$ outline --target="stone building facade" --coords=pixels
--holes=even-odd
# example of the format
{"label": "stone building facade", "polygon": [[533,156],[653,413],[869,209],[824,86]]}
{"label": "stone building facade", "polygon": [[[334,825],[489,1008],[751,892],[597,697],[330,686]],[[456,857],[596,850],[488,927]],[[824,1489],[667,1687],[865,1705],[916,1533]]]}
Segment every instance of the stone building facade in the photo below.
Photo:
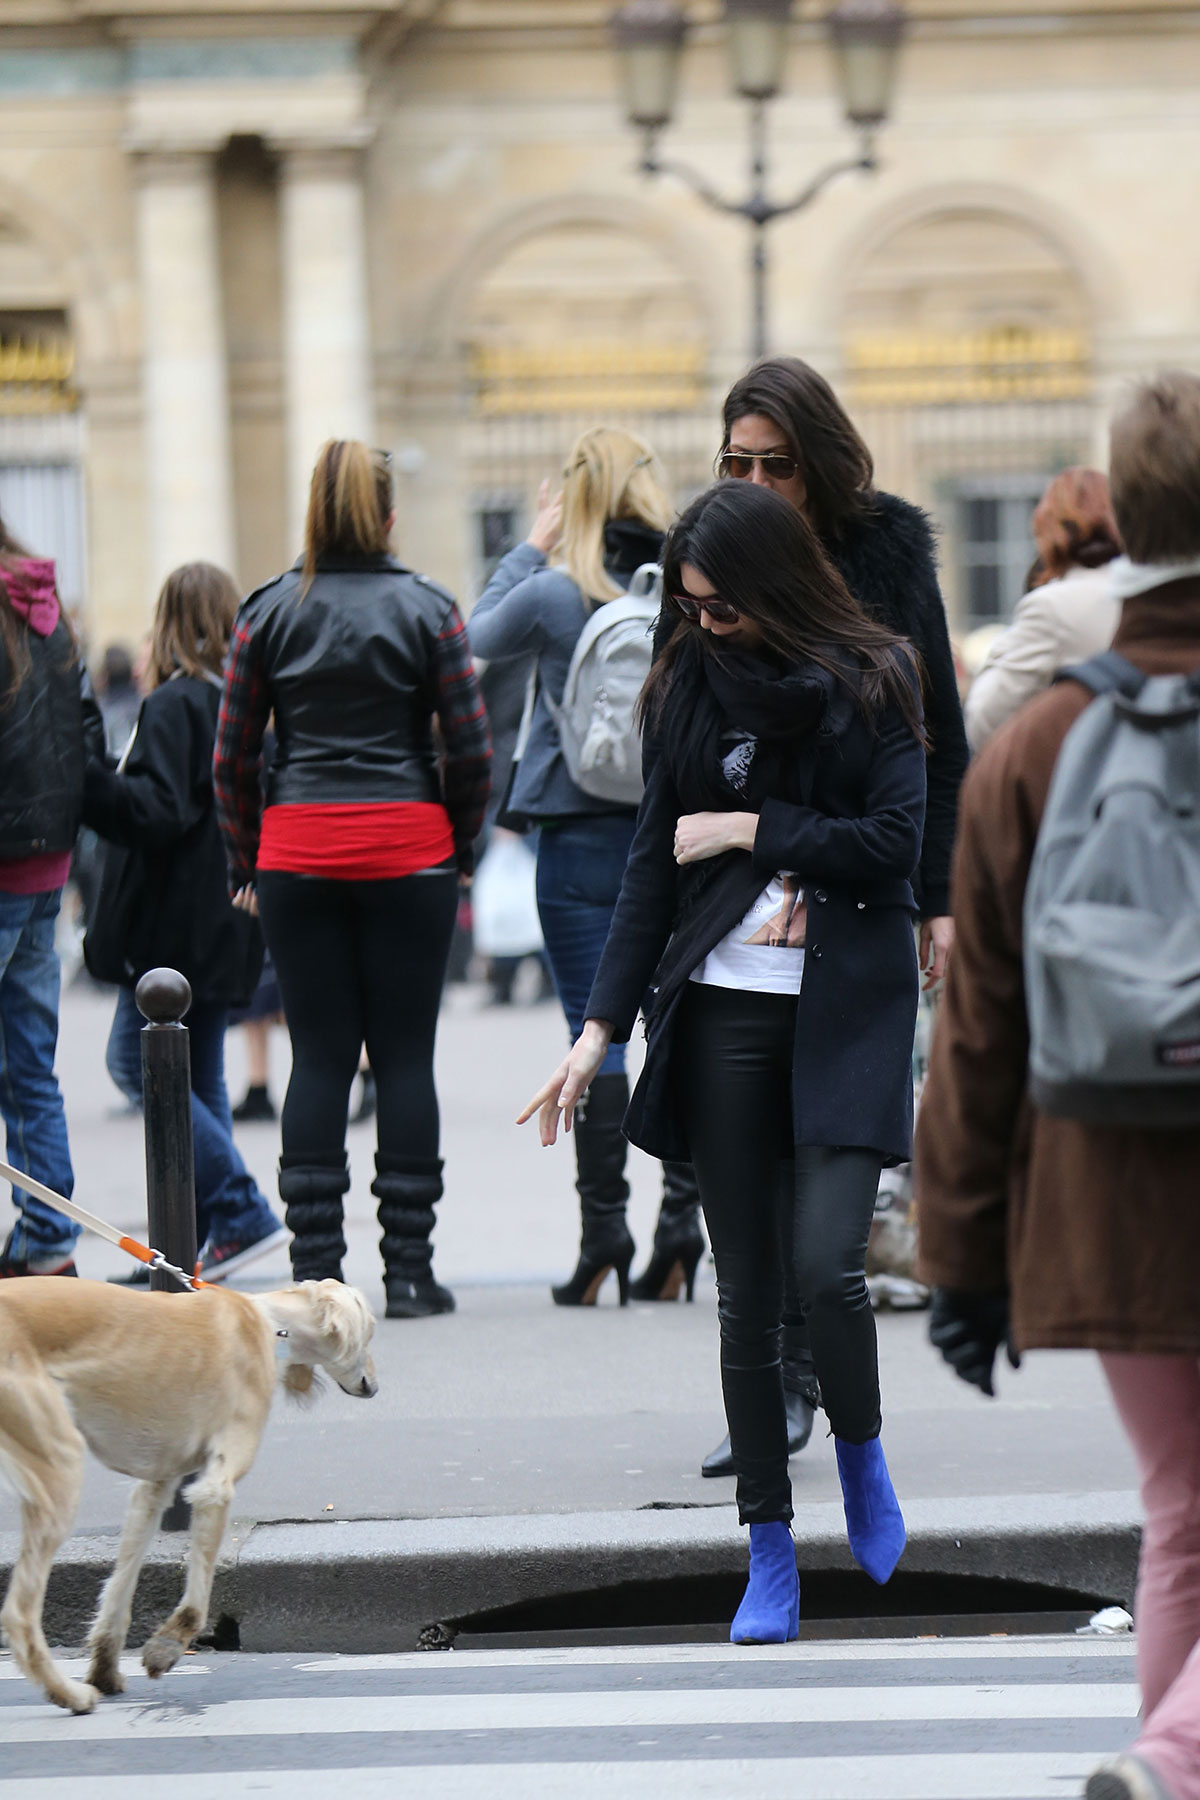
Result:
{"label": "stone building facade", "polygon": [[[681,496],[704,481],[716,449],[720,392],[745,363],[750,328],[746,230],[667,178],[644,183],[616,99],[605,0],[167,0],[0,0],[0,507],[16,528],[60,558],[64,589],[94,644],[141,635],[163,573],[192,556],[224,562],[248,588],[290,561],[298,548],[307,473],[324,436],[362,435],[394,452],[401,554],[470,599],[491,556],[523,522],[539,476],[557,472],[575,429],[604,418],[636,423],[661,449]],[[848,176],[772,232],[771,342],[822,367],[843,391],[876,449],[881,479],[931,506],[943,531],[947,594],[960,630],[999,616],[1021,589],[1031,500],[1054,467],[1103,455],[1103,418],[1124,378],[1167,363],[1200,367],[1200,7],[1174,0],[1060,0],[1052,14],[1021,0],[910,0],[911,28],[878,174]],[[747,180],[744,104],[728,95],[717,0],[692,0],[693,31],[670,149],[733,195]],[[847,149],[820,20],[804,0],[795,7],[787,91],[771,108],[771,162],[781,195]]]}

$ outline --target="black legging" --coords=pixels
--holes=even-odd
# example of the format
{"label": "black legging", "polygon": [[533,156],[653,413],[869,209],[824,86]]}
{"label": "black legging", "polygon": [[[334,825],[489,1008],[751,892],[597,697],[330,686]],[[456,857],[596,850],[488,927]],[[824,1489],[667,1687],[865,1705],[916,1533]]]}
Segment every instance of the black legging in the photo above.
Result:
{"label": "black legging", "polygon": [[793,1146],[791,1085],[796,1017],[796,998],[691,984],[682,1002],[672,1072],[686,1126],[717,1269],[722,1381],[742,1524],[786,1520],[792,1517],[779,1337],[785,1257],[794,1266],[825,1409],[835,1436],[854,1444],[877,1436],[881,1425],[876,1332],[863,1269],[882,1158],[873,1150]]}
{"label": "black legging", "polygon": [[263,928],[277,974],[293,1051],[293,1068],[282,1115],[282,1149],[288,1158],[311,1153],[326,1161],[344,1150],[349,1095],[364,1042],[376,1084],[379,1150],[385,1155],[417,1161],[438,1158],[440,1119],[432,1069],[436,1027],[457,905],[457,874],[440,870],[397,879],[353,881],[262,871],[257,884]]}

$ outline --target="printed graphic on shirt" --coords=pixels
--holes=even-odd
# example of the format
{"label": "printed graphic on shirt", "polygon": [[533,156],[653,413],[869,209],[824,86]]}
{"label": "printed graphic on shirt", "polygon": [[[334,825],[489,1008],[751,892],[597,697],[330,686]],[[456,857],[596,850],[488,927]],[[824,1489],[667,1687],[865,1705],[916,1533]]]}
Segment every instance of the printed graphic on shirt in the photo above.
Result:
{"label": "printed graphic on shirt", "polygon": [[728,731],[724,736],[724,741],[732,745],[722,758],[722,770],[725,780],[737,793],[744,793],[746,788],[757,745],[755,737]]}
{"label": "printed graphic on shirt", "polygon": [[782,874],[768,888],[760,900],[747,916],[748,921],[755,916],[764,902],[770,904],[777,886],[782,890],[782,902],[766,921],[745,940],[748,945],[787,949],[803,948],[805,944],[806,918],[803,889],[797,876],[793,874]]}
{"label": "printed graphic on shirt", "polygon": [[[702,985],[792,995],[800,992],[805,959],[806,913],[803,887],[797,874],[783,871],[773,877],[739,923],[714,948],[692,973],[689,979]],[[725,779],[735,792],[745,794],[757,747],[756,738],[739,731],[724,733],[722,767]]]}
{"label": "printed graphic on shirt", "polygon": [[691,974],[692,982],[747,991],[798,994],[803,981],[806,911],[801,881],[791,872],[775,875],[740,921],[716,946]]}

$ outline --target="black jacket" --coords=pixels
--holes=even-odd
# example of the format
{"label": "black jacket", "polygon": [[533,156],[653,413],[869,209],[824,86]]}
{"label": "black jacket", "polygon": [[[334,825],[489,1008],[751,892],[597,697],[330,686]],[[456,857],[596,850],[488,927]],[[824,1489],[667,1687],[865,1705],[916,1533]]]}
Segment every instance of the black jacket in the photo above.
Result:
{"label": "black jacket", "polygon": [[154,690],[143,703],[132,742],[119,772],[100,761],[89,762],[85,778],[84,819],[105,841],[94,920],[85,940],[85,960],[93,976],[129,987],[153,966],[178,969],[189,981],[194,1001],[236,1006],[248,1003],[262,965],[262,938],[256,920],[234,909],[227,893],[225,856],[216,820],[211,775],[212,753],[222,684],[181,674]]}
{"label": "black jacket", "polygon": [[[670,1067],[674,1021],[690,974],[744,914],[777,870],[796,871],[808,894],[807,956],[798,1007],[793,1079],[793,1123],[797,1145],[872,1147],[892,1162],[911,1154],[912,1112],[911,1060],[919,975],[911,922],[916,909],[911,880],[920,851],[925,799],[925,756],[897,709],[891,709],[873,726],[849,703],[836,708],[823,732],[796,741],[793,760],[783,765],[775,793],[745,808],[760,812],[755,847],[679,868],[672,853],[676,821],[686,811],[662,747],[649,744],[647,786],[614,918],[587,1006],[587,1016],[614,1022],[616,1041],[626,1041],[645,1001],[648,1056],[624,1125],[631,1141],[663,1160],[691,1160],[686,1134],[673,1097]],[[742,804],[730,789],[729,807]]]}
{"label": "black jacket", "polygon": [[452,597],[433,582],[382,554],[324,560],[306,591],[299,565],[247,598],[235,619],[214,759],[216,803],[234,890],[255,879],[262,816],[261,747],[269,713],[275,716],[276,749],[266,779],[266,804],[443,804],[451,825],[459,870],[469,872],[490,789],[491,750],[486,715],[465,631]]}
{"label": "black jacket", "polygon": [[916,885],[918,905],[923,918],[943,916],[950,913],[950,873],[956,830],[959,791],[970,759],[945,611],[937,577],[936,548],[931,522],[920,508],[890,493],[878,492],[872,512],[849,530],[843,543],[827,547],[849,589],[870,616],[911,641],[921,657],[925,681],[925,722],[930,744],[927,773],[927,800],[923,844]]}
{"label": "black jacket", "polygon": [[387,801],[439,802],[443,797],[432,725],[439,699],[434,676],[435,647],[454,604],[450,595],[424,576],[406,570],[391,557],[381,556],[374,565],[324,566],[300,600],[301,571],[293,568],[248,598],[239,614],[239,629],[254,636],[258,663],[270,688],[277,747],[267,775],[267,804]]}
{"label": "black jacket", "polygon": [[[86,753],[102,754],[104,737],[102,719],[67,628],[61,618],[48,638],[27,632],[31,668],[7,703],[0,698],[0,860],[14,860],[41,853],[71,851],[80,825]],[[0,696],[6,692],[12,673],[0,643]]]}
{"label": "black jacket", "polygon": [[[895,495],[878,491],[871,512],[848,530],[840,545],[825,546],[854,596],[871,617],[912,642],[923,661],[926,732],[929,738],[926,817],[920,863],[914,885],[921,917],[930,918],[950,913],[950,872],[956,829],[959,790],[968,765],[969,753],[943,601],[938,583],[934,534],[926,513]],[[678,622],[673,610],[665,612],[655,637],[658,649]]]}

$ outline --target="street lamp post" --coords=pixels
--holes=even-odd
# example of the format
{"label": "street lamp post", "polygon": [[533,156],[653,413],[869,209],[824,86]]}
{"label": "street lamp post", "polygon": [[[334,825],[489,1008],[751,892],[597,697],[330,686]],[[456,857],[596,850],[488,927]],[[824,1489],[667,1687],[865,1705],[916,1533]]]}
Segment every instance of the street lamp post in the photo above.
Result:
{"label": "street lamp post", "polygon": [[757,359],[767,353],[767,228],[776,220],[804,209],[838,176],[854,170],[873,171],[877,166],[874,135],[888,116],[906,15],[898,0],[840,0],[826,18],[845,119],[860,134],[858,152],[821,168],[800,192],[782,203],[771,200],[768,189],[767,107],[780,91],[786,59],[791,0],[725,0],[731,86],[750,103],[750,193],[743,200],[729,200],[689,165],[659,155],[659,138],[673,116],[688,21],[679,0],[630,0],[613,15],[610,27],[618,56],[622,97],[628,123],[644,135],[640,169],[645,176],[674,175],[714,209],[746,218],[752,227],[751,258],[753,353]]}

